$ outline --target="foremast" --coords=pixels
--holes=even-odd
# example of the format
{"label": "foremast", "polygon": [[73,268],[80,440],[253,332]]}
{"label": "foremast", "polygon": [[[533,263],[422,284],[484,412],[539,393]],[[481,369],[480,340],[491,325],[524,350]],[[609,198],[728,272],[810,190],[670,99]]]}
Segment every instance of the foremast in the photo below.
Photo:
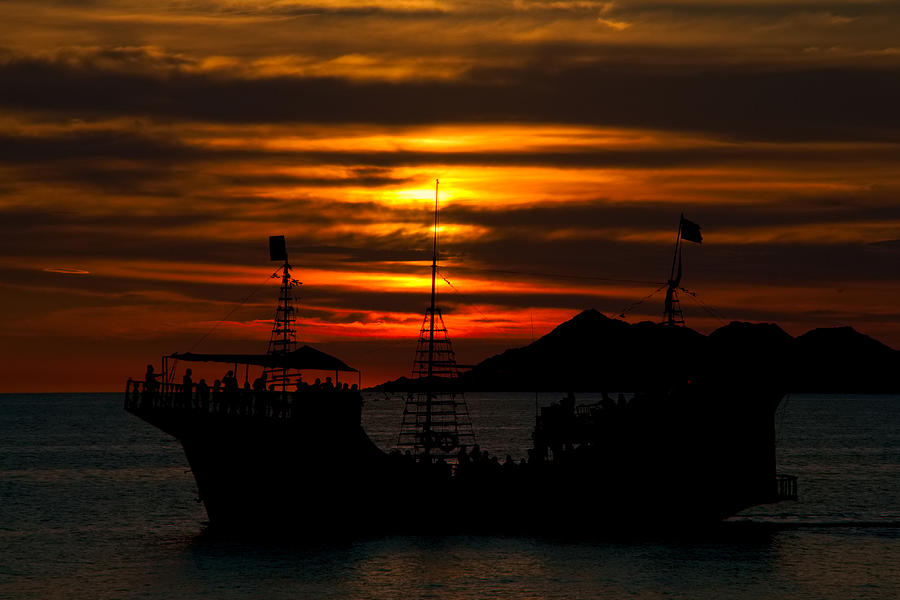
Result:
{"label": "foremast", "polygon": [[435,195],[433,246],[431,273],[431,297],[420,330],[412,372],[415,388],[407,396],[397,448],[404,448],[412,451],[418,459],[429,462],[441,459],[454,460],[460,449],[475,444],[475,439],[465,397],[456,387],[459,373],[452,345],[437,302],[436,280],[438,264],[439,192],[439,180],[435,180]]}
{"label": "foremast", "polygon": [[[291,276],[292,267],[289,262],[284,236],[271,236],[269,241],[270,247],[270,260],[275,261],[283,261],[282,266],[273,274],[273,278],[280,277],[281,281],[278,304],[268,345],[267,354],[271,356],[283,356],[297,349],[297,331],[293,289],[302,284]],[[292,374],[288,368],[284,366],[280,368],[267,366],[264,370],[266,384],[285,395],[292,380]]]}

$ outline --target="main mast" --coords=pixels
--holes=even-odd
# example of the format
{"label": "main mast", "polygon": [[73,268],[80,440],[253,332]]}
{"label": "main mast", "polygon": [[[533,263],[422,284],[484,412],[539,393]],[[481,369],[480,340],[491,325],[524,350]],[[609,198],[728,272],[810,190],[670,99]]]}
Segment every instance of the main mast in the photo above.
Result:
{"label": "main mast", "polygon": [[435,322],[436,288],[437,250],[439,191],[439,179],[435,179],[435,199],[433,245],[432,270],[431,293],[430,307],[428,312],[430,316],[428,352],[425,426],[424,430],[426,443],[425,452],[429,454],[433,443],[432,422],[433,379],[434,371],[434,344]]}
{"label": "main mast", "polygon": [[430,301],[420,331],[413,368],[414,390],[410,391],[406,400],[398,443],[398,448],[406,448],[414,452],[418,459],[427,462],[442,459],[454,461],[460,449],[474,444],[475,440],[465,398],[455,388],[458,377],[458,369],[454,351],[436,299],[437,293],[436,282],[438,258],[439,200],[439,181],[436,179]]}

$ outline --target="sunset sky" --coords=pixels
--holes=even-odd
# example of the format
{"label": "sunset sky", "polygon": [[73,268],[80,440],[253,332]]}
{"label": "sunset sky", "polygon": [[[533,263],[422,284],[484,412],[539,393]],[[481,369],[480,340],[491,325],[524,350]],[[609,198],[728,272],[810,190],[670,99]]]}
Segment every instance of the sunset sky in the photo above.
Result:
{"label": "sunset sky", "polygon": [[[688,325],[706,333],[730,320],[775,321],[795,336],[811,328],[850,325],[897,348],[900,339],[900,3],[884,1],[655,0],[630,2],[477,0],[263,1],[11,0],[0,6],[0,391],[117,391],[165,352],[265,351],[278,285],[267,255],[267,236],[284,233],[300,282],[300,338],[361,369],[365,386],[410,373],[416,339],[427,302],[434,179],[441,179],[442,260],[441,302],[460,362],[473,364],[509,346],[522,345],[588,307],[613,316],[652,293],[666,280],[679,213],[703,226],[704,244],[686,246],[684,285],[698,296],[681,295]],[[663,296],[660,292],[628,313],[628,321],[661,320]]]}

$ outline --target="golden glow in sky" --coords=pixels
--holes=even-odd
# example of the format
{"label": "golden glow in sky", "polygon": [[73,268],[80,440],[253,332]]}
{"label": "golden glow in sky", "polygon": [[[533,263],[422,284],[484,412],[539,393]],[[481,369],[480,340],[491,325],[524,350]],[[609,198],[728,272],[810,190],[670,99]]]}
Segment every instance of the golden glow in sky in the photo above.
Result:
{"label": "golden glow in sky", "polygon": [[[892,2],[732,2],[452,1],[183,1],[158,4],[121,0],[79,3],[51,0],[0,4],[5,36],[0,44],[0,270],[2,391],[118,390],[122,380],[162,353],[185,350],[213,328],[204,350],[264,350],[277,289],[265,251],[268,235],[284,234],[300,281],[301,337],[361,368],[367,385],[408,373],[429,290],[434,179],[441,179],[441,303],[462,363],[474,363],[505,348],[538,337],[586,307],[614,316],[653,292],[666,278],[679,213],[703,225],[704,244],[686,248],[684,284],[698,295],[683,299],[689,325],[707,333],[729,319],[777,322],[794,335],[815,327],[849,325],[899,347],[897,264],[900,259],[900,45],[900,9]],[[628,320],[660,318],[659,294],[631,308]],[[40,376],[48,368],[59,374],[51,384]]]}

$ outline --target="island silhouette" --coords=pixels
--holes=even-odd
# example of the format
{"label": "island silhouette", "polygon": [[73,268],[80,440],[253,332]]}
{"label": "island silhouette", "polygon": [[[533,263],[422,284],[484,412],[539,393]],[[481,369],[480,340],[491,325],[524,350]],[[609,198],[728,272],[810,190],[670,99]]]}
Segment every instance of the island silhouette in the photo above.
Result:
{"label": "island silhouette", "polygon": [[[760,387],[776,386],[789,392],[855,393],[896,393],[900,388],[896,375],[900,362],[900,352],[850,327],[817,328],[794,338],[776,324],[734,321],[705,335],[687,327],[677,327],[646,321],[633,324],[606,316],[594,309],[587,309],[526,346],[510,349],[481,361],[460,376],[456,385],[468,391],[612,391],[645,389],[681,379],[705,379],[735,386]],[[405,376],[373,387],[381,391],[405,391],[422,383]]]}

